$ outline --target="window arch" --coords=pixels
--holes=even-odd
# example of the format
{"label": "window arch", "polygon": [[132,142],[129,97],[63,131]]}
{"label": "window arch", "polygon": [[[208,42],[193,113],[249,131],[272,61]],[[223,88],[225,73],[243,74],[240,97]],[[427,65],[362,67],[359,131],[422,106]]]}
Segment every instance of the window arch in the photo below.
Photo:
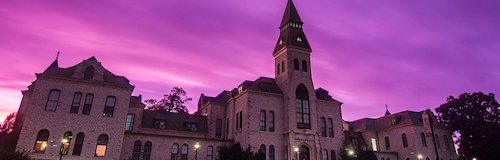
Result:
{"label": "window arch", "polygon": [[401,135],[402,139],[403,146],[404,148],[408,147],[408,145],[406,133],[404,133]]}
{"label": "window arch", "polygon": [[303,60],[302,63],[302,71],[307,72],[308,70],[308,65],[306,60]]}
{"label": "window arch", "polygon": [[322,157],[321,155],[322,160],[328,160],[328,150],[324,149],[322,151]]}
{"label": "window arch", "polygon": [[183,144],[181,148],[181,153],[180,160],[187,160],[188,156],[188,146],[187,144]]}
{"label": "window arch", "polygon": [[60,152],[64,155],[68,155],[71,142],[72,138],[72,132],[68,131],[64,133],[63,137],[62,148],[62,152]]}
{"label": "window arch", "polygon": [[[259,155],[261,155],[263,158],[264,160],[266,156],[266,147],[263,143],[262,145],[261,143],[260,148],[258,151]],[[258,157],[257,159],[259,159]]]}
{"label": "window arch", "polygon": [[296,113],[297,127],[300,129],[310,129],[311,127],[310,121],[310,117],[309,98],[308,91],[304,84],[300,84],[297,88],[296,93]]}
{"label": "window arch", "polygon": [[34,148],[34,152],[37,153],[44,153],[48,145],[49,131],[45,129],[41,129],[37,134],[36,140]]}
{"label": "window arch", "polygon": [[299,60],[298,59],[294,59],[294,70],[300,70],[299,67]]}
{"label": "window arch", "polygon": [[104,116],[113,117],[115,105],[116,105],[116,97],[112,96],[107,96],[104,109],[103,114]]}
{"label": "window arch", "polygon": [[412,160],[410,158],[406,158],[406,160]]}
{"label": "window arch", "polygon": [[335,150],[331,150],[330,157],[331,155],[331,160],[336,160],[336,154]]}
{"label": "window arch", "polygon": [[269,160],[275,160],[275,149],[274,145],[270,145],[269,148]]}
{"label": "window arch", "polygon": [[143,155],[143,160],[150,160],[152,147],[152,142],[148,141],[145,143]]}
{"label": "window arch", "polygon": [[207,147],[207,160],[213,160],[213,145],[212,147],[211,145]]}
{"label": "window arch", "polygon": [[102,134],[98,137],[98,141],[97,142],[95,156],[98,157],[105,157],[106,153],[107,146],[108,142],[108,135],[104,134]]}
{"label": "window arch", "polygon": [[89,115],[91,111],[94,95],[89,93],[90,94],[86,94],[85,101],[84,100],[84,105],[83,109],[82,114]]}
{"label": "window arch", "polygon": [[76,137],[75,142],[75,146],[74,146],[72,155],[78,155],[78,157],[81,153],[81,151],[83,147],[84,137],[85,137],[84,133],[80,132],[79,132]]}
{"label": "window arch", "polygon": [[53,90],[50,90],[46,105],[45,110],[48,111],[56,111],[57,105],[58,107],[58,102],[60,95],[61,91],[56,89],[51,89]]}
{"label": "window arch", "polygon": [[178,159],[179,145],[176,143],[175,142],[172,146],[171,151],[171,160],[176,160]]}
{"label": "window arch", "polygon": [[141,150],[142,142],[138,140],[137,139],[134,143],[132,155],[132,160],[139,160],[140,158],[140,154]]}
{"label": "window arch", "polygon": [[284,73],[285,69],[285,64],[283,60],[281,63],[281,73]]}
{"label": "window arch", "polygon": [[93,66],[88,66],[85,70],[84,74],[84,78],[85,80],[89,80],[93,79],[94,74],[95,70]]}

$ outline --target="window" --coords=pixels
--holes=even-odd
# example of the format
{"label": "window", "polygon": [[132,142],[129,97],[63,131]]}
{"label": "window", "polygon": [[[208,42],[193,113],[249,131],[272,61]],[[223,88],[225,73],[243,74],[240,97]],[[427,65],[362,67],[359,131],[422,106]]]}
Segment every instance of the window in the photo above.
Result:
{"label": "window", "polygon": [[279,63],[277,65],[277,75],[280,75],[281,71],[280,70],[281,67]]}
{"label": "window", "polygon": [[385,160],[385,158],[381,158],[381,160]]}
{"label": "window", "polygon": [[129,132],[133,130],[133,128],[135,116],[134,114],[128,114],[126,119],[125,130],[125,131]]}
{"label": "window", "polygon": [[260,121],[259,125],[260,127],[260,131],[266,131],[266,110],[261,110],[260,113]]}
{"label": "window", "polygon": [[220,156],[221,148],[222,147],[218,146],[216,148],[215,156],[215,160],[220,160]]}
{"label": "window", "polygon": [[82,93],[78,92],[77,91],[74,95],[72,103],[70,110],[70,113],[78,113],[79,109],[82,96]]}
{"label": "window", "polygon": [[299,70],[299,60],[298,59],[294,59],[294,70]]}
{"label": "window", "polygon": [[404,133],[400,136],[402,136],[402,140],[403,146],[404,148],[408,147],[407,137],[405,133]]}
{"label": "window", "polygon": [[187,160],[188,154],[188,146],[187,144],[183,144],[181,148],[181,153],[180,160]]}
{"label": "window", "polygon": [[57,105],[58,107],[58,102],[60,94],[61,91],[59,90],[52,89],[54,90],[50,90],[49,95],[45,109],[47,111],[56,111]]}
{"label": "window", "polygon": [[166,127],[166,121],[162,120],[155,119],[153,122],[154,122],[154,128],[163,129],[167,128]]}
{"label": "window", "polygon": [[302,38],[301,37],[297,37],[296,41],[298,42],[302,42]]}
{"label": "window", "polygon": [[197,124],[195,123],[186,123],[185,126],[186,131],[196,132],[197,130]]}
{"label": "window", "polygon": [[103,115],[109,117],[113,117],[115,105],[116,103],[116,97],[110,96],[109,95],[106,99],[105,105],[103,113]]}
{"label": "window", "polygon": [[240,111],[239,116],[240,114],[239,119],[239,129],[243,128],[242,127],[242,111]]}
{"label": "window", "polygon": [[441,147],[438,135],[436,133],[435,135],[436,143],[438,148],[442,148]]}
{"label": "window", "polygon": [[236,113],[236,123],[235,127],[236,125],[236,130],[240,129],[239,128],[239,122],[240,118],[239,117],[239,113]]}
{"label": "window", "polygon": [[386,136],[385,139],[385,144],[386,150],[390,150],[390,142],[389,137]]}
{"label": "window", "polygon": [[307,88],[302,84],[301,84],[297,87],[296,94],[296,113],[297,127],[300,129],[311,129],[310,119],[309,106],[309,98]]}
{"label": "window", "polygon": [[308,71],[308,67],[307,62],[308,61],[304,60],[302,62],[302,71],[307,72]]}
{"label": "window", "polygon": [[108,135],[104,134],[101,134],[98,138],[96,149],[95,156],[100,157],[105,157],[106,153],[107,144],[108,142]]}
{"label": "window", "polygon": [[37,133],[37,135],[36,140],[34,148],[34,152],[37,153],[44,153],[48,144],[49,131],[45,129],[41,130]]}
{"label": "window", "polygon": [[142,142],[138,140],[134,142],[133,150],[132,155],[132,160],[139,160],[140,158],[141,148]]}
{"label": "window", "polygon": [[222,119],[217,119],[216,122],[216,132],[215,134],[216,138],[221,138],[222,136]]}
{"label": "window", "polygon": [[81,151],[83,147],[84,137],[85,137],[84,133],[81,132],[77,134],[75,141],[75,146],[74,146],[72,155],[77,155],[78,157],[81,153]]}
{"label": "window", "polygon": [[87,80],[92,80],[94,75],[95,70],[94,67],[90,66],[86,68],[84,74],[84,79]]}
{"label": "window", "polygon": [[213,147],[212,146],[208,146],[207,151],[207,160],[213,160]]}
{"label": "window", "polygon": [[226,121],[226,135],[230,134],[229,133],[229,118],[227,118]]}
{"label": "window", "polygon": [[269,131],[271,132],[274,132],[274,111],[269,111],[269,125],[268,123],[269,127]]}
{"label": "window", "polygon": [[177,143],[175,143],[172,145],[171,152],[171,160],[178,160],[178,156],[179,146]]}
{"label": "window", "polygon": [[330,157],[331,155],[331,160],[336,160],[336,154],[335,150],[331,150],[331,151],[330,155],[331,153]]}
{"label": "window", "polygon": [[63,156],[64,155],[68,155],[69,151],[70,143],[71,145],[72,136],[72,132],[68,131],[64,133],[63,137],[62,148],[61,147],[62,151]]}
{"label": "window", "polygon": [[425,133],[421,132],[421,137],[422,145],[425,147],[427,147],[426,136],[425,138]]}
{"label": "window", "polygon": [[152,142],[148,141],[145,143],[143,155],[143,160],[150,160],[152,147]]}
{"label": "window", "polygon": [[87,94],[85,98],[84,105],[83,109],[82,114],[89,115],[92,107],[93,99],[94,95],[92,94]]}
{"label": "window", "polygon": [[258,151],[259,154],[262,155],[263,159],[265,159],[266,155],[266,147],[263,143],[262,145],[261,143],[260,148]]}
{"label": "window", "polygon": [[322,117],[320,118],[321,120],[320,124],[321,136],[326,137],[327,135],[326,126],[326,122],[325,117]]}
{"label": "window", "polygon": [[449,138],[448,139],[447,135],[443,135],[443,139],[445,146],[448,150],[450,149]]}
{"label": "window", "polygon": [[270,145],[269,148],[269,160],[275,160],[275,149],[274,145]]}
{"label": "window", "polygon": [[328,118],[328,136],[330,137],[334,137],[333,123],[333,119],[332,118]]}
{"label": "window", "polygon": [[328,160],[328,150],[324,149],[322,151],[322,157],[321,155],[322,160]]}
{"label": "window", "polygon": [[372,151],[377,151],[378,150],[377,147],[377,143],[376,138],[371,138]]}
{"label": "window", "polygon": [[285,69],[285,65],[283,60],[281,63],[281,68],[282,66],[281,71],[281,73],[284,73]]}

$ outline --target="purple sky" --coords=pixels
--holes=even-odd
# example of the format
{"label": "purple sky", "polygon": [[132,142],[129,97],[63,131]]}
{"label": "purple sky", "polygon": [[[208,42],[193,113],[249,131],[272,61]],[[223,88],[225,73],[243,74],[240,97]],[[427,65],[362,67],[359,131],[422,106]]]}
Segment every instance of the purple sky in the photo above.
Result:
{"label": "purple sky", "polygon": [[[272,53],[279,34],[278,28],[287,0],[220,0],[216,1],[200,0],[133,2],[117,1],[58,1],[46,0],[41,1],[1,1],[0,9],[0,121],[9,113],[17,111],[23,90],[35,79],[34,73],[42,72],[54,59],[57,51],[61,49],[60,66],[70,67],[94,55],[108,69],[118,75],[126,76],[136,88],[133,95],[141,94],[146,98],[159,98],[174,86],[184,87],[194,100],[188,107],[194,112],[196,102],[200,94],[215,95],[222,91],[231,89],[245,80],[254,80],[261,76],[274,77],[274,71]],[[466,92],[487,92],[500,93],[500,1],[492,0],[475,1],[443,0],[401,1],[385,0],[369,1],[351,0],[347,1],[325,0],[294,0],[304,23],[304,29],[312,48],[312,72],[316,88],[321,87],[330,91],[334,98],[344,103],[342,111],[344,119],[353,120],[365,117],[378,117],[385,113],[385,103],[393,113],[405,110],[420,110],[436,107],[445,102],[446,97]]]}

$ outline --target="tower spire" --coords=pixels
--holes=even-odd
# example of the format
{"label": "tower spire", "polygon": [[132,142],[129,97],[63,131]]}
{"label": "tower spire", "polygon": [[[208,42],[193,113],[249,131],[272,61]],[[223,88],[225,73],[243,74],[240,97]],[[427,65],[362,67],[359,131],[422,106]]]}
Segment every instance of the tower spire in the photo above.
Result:
{"label": "tower spire", "polygon": [[385,116],[390,115],[391,115],[391,114],[388,109],[388,105],[386,103],[385,105],[386,109]]}
{"label": "tower spire", "polygon": [[56,55],[56,57],[54,61],[50,64],[44,72],[55,68],[59,68],[58,63],[58,59],[60,54],[59,51],[58,51]]}
{"label": "tower spire", "polygon": [[274,53],[276,53],[283,48],[292,46],[307,50],[307,51],[311,51],[311,48],[304,33],[302,29],[303,27],[303,23],[294,4],[292,0],[288,0],[282,20],[279,28],[280,30],[280,36],[277,43],[275,48]]}

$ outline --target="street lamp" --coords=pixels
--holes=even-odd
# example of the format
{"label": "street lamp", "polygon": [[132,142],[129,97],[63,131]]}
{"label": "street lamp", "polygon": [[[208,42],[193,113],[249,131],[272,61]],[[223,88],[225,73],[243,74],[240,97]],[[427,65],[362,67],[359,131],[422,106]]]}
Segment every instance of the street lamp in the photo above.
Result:
{"label": "street lamp", "polygon": [[195,149],[195,160],[197,160],[197,154],[199,147],[200,149],[200,145],[201,144],[197,143],[194,145]]}
{"label": "street lamp", "polygon": [[472,158],[472,160],[477,160],[477,158]]}
{"label": "street lamp", "polygon": [[296,153],[296,160],[298,160],[299,159],[299,155],[300,151],[298,147],[295,147],[294,150]]}
{"label": "street lamp", "polygon": [[348,151],[348,155],[350,156],[354,156],[354,150],[350,149]]}
{"label": "street lamp", "polygon": [[62,159],[64,148],[65,143],[68,143],[69,140],[67,138],[63,138],[61,142],[61,145],[59,155],[60,155],[59,160],[63,160]]}
{"label": "street lamp", "polygon": [[423,155],[419,154],[417,155],[417,159],[423,159]]}

